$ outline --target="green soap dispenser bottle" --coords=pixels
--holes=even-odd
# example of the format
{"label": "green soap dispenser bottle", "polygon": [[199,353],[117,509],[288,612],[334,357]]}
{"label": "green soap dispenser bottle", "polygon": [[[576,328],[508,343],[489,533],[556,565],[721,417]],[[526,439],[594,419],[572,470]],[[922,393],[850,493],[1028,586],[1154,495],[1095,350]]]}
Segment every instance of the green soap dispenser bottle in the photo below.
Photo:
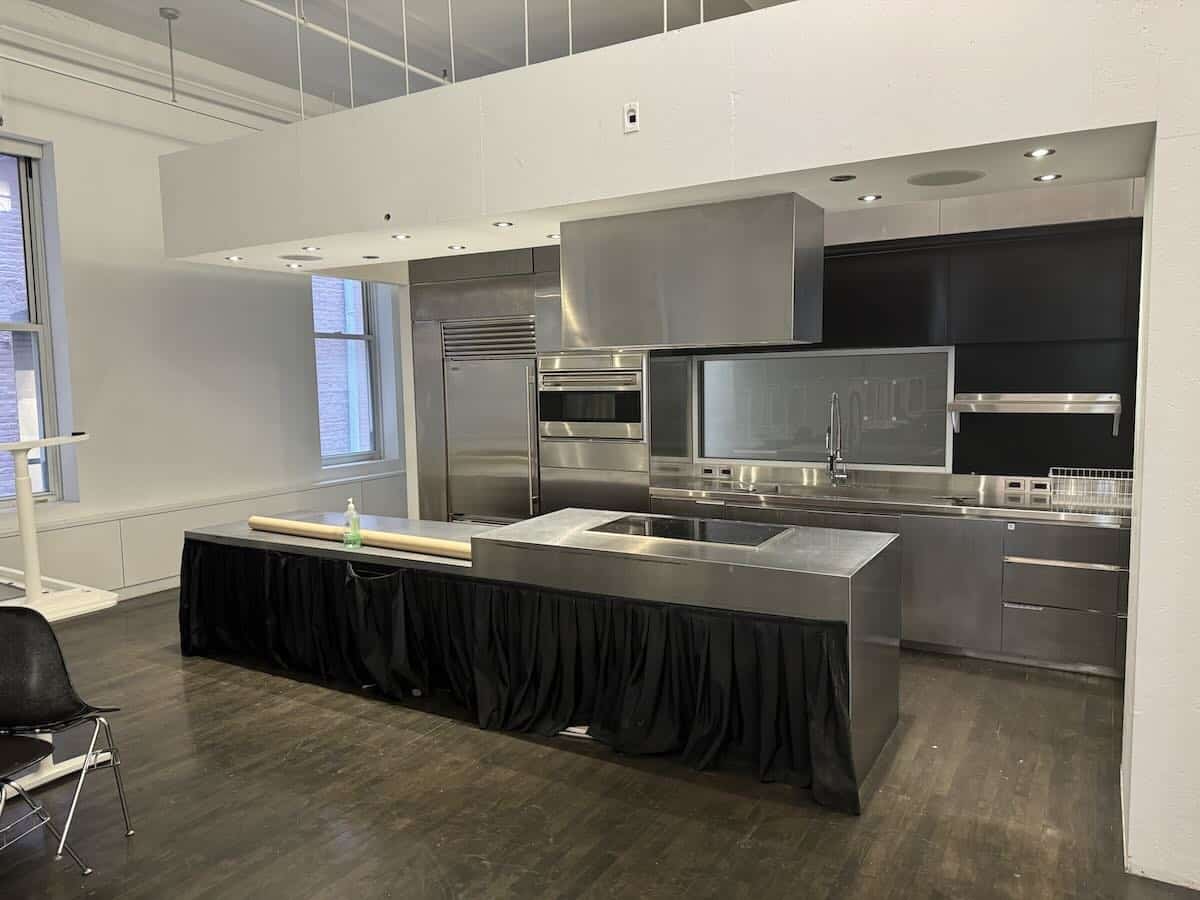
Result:
{"label": "green soap dispenser bottle", "polygon": [[343,538],[343,542],[346,547],[357,548],[362,547],[362,538],[360,528],[359,514],[354,504],[353,498],[349,498],[345,515],[346,529]]}

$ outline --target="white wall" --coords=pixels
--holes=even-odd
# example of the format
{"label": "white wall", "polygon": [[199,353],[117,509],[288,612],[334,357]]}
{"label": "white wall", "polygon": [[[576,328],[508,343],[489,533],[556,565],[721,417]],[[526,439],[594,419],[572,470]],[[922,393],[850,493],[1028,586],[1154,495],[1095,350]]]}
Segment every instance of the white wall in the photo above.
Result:
{"label": "white wall", "polygon": [[[367,512],[405,514],[402,459],[323,471],[320,465],[308,276],[228,271],[165,260],[157,164],[159,155],[235,136],[247,129],[10,62],[0,62],[5,131],[48,143],[46,167],[53,182],[61,268],[52,272],[61,295],[60,319],[53,322],[57,351],[69,350],[70,425],[93,436],[77,453],[80,502],[38,505],[47,574],[132,593],[176,576],[183,528],[241,518],[252,511],[310,507],[340,509],[352,494]],[[0,564],[19,561],[12,511],[0,513]]]}
{"label": "white wall", "polygon": [[[1143,297],[1143,417],[1138,450],[1139,532],[1131,601],[1132,676],[1127,683],[1129,745],[1122,764],[1128,789],[1126,844],[1129,869],[1200,888],[1200,555],[1194,546],[1200,499],[1199,321],[1200,247],[1200,4],[1189,0],[1076,0],[957,4],[936,1],[808,0],[367,107],[163,160],[170,201],[168,246],[179,256],[294,239],[296,235],[377,231],[383,210],[395,209],[404,228],[462,221],[860,161],[1139,122],[1156,122],[1149,275]],[[644,127],[634,141],[612,127],[623,100],[640,100]],[[340,174],[301,191],[305,171],[324,166]],[[233,226],[212,211],[233,211]]]}

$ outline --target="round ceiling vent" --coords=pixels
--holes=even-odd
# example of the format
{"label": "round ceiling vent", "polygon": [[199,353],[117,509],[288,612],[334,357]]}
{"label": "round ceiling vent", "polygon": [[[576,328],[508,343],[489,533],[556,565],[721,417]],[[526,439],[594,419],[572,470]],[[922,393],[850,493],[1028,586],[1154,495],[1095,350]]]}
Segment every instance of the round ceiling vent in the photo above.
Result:
{"label": "round ceiling vent", "polygon": [[906,181],[911,185],[936,187],[957,185],[975,181],[985,177],[985,172],[972,170],[944,170],[924,173],[911,176]]}
{"label": "round ceiling vent", "polygon": [[303,262],[313,262],[322,260],[323,257],[309,254],[288,254],[286,255],[281,255],[279,258],[286,261]]}

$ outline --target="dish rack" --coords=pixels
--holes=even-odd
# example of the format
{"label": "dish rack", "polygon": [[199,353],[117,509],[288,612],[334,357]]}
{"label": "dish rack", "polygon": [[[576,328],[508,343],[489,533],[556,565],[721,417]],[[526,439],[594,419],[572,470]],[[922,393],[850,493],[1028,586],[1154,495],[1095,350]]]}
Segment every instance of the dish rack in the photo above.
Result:
{"label": "dish rack", "polygon": [[1133,489],[1133,471],[1129,469],[1115,469],[1052,467],[1050,471],[1051,491],[1051,502],[1065,506],[1128,510],[1132,509]]}

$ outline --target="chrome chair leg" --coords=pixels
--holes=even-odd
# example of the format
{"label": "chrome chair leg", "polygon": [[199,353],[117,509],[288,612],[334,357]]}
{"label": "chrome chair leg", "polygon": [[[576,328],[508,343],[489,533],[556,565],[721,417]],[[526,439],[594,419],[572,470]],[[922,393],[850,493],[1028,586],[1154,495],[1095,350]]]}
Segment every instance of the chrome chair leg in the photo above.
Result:
{"label": "chrome chair leg", "polygon": [[60,841],[59,851],[55,858],[60,858],[63,850],[67,852],[80,869],[83,876],[92,875],[93,869],[85,864],[72,847],[66,843],[65,833],[60,833],[51,820],[49,816],[40,805],[36,804],[24,789],[18,784],[14,782],[8,783],[53,836]]}
{"label": "chrome chair leg", "polygon": [[121,772],[121,764],[119,750],[116,746],[113,738],[111,726],[107,719],[101,717],[97,720],[104,729],[111,761],[110,765],[114,775],[126,830],[126,836],[133,836],[135,832],[131,824],[126,795]]}
{"label": "chrome chair leg", "polygon": [[101,727],[100,721],[96,721],[90,744],[84,759],[79,778],[76,785],[72,801],[60,840],[56,858],[60,858],[66,845],[66,837],[70,829],[80,796],[85,777],[93,762],[97,740]]}

